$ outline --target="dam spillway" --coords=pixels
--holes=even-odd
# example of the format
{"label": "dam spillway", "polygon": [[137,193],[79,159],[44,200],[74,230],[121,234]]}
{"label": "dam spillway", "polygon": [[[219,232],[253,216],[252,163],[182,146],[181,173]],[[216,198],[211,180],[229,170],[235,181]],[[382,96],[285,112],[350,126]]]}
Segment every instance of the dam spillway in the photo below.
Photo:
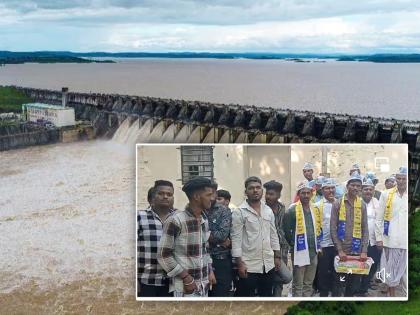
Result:
{"label": "dam spillway", "polygon": [[[126,118],[130,118],[130,125],[138,119],[139,127],[144,125],[144,121],[152,119],[151,128],[159,128],[146,142],[162,142],[158,135],[160,129],[165,136],[163,140],[183,140],[193,142],[221,142],[290,143],[332,142],[347,143],[408,143],[411,152],[420,151],[420,121],[411,121],[359,116],[323,113],[231,104],[217,104],[205,102],[110,94],[96,94],[69,92],[67,96],[68,105],[75,108],[77,118],[91,120],[97,127],[97,134],[111,137],[115,131]],[[34,100],[49,103],[57,104],[61,103],[62,96],[61,91],[17,87]],[[191,132],[186,140],[184,133],[188,132],[184,127],[188,125]],[[169,129],[175,134],[173,139],[165,132]],[[229,137],[225,135],[228,131]]]}
{"label": "dam spillway", "polygon": [[[206,102],[113,94],[103,94],[68,92],[67,97],[67,105],[74,107],[77,120],[90,120],[98,137],[113,138],[118,141],[126,143],[287,143],[407,143],[409,151],[410,182],[412,189],[419,178],[420,158],[420,121],[412,121],[340,114],[324,113],[232,104],[218,104]],[[60,104],[62,100],[62,91],[15,87],[34,100],[52,104]]]}

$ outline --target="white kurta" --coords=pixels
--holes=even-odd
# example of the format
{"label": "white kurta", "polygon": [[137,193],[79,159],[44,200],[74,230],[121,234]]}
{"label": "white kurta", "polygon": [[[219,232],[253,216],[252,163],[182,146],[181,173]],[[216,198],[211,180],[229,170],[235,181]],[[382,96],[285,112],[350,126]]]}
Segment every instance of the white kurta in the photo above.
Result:
{"label": "white kurta", "polygon": [[383,246],[391,248],[408,249],[408,200],[408,195],[406,191],[403,195],[398,194],[398,189],[394,194],[392,205],[392,217],[390,221],[388,236],[384,235],[384,215],[387,201],[390,190],[382,192],[379,202],[379,206],[376,217],[376,227],[375,231],[376,241],[383,241]]}
{"label": "white kurta", "polygon": [[378,212],[379,206],[379,201],[374,197],[373,196],[369,203],[366,203],[367,215],[368,219],[369,239],[369,244],[372,246],[376,245],[376,213]]}

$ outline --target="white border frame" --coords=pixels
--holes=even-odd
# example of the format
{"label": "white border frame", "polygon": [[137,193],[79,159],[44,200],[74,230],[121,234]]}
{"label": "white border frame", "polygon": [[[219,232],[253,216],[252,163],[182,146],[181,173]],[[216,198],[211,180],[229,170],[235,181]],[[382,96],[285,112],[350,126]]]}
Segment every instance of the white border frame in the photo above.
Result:
{"label": "white border frame", "polygon": [[[282,302],[289,301],[408,301],[409,289],[409,262],[408,247],[407,250],[407,297],[204,297],[206,298],[194,297],[137,297],[138,285],[137,277],[138,265],[137,238],[138,223],[137,222],[137,211],[138,195],[137,191],[138,177],[138,146],[234,146],[238,145],[247,146],[286,146],[290,147],[297,146],[369,146],[377,145],[388,146],[405,146],[407,153],[405,163],[408,166],[408,144],[404,143],[398,144],[376,143],[303,143],[284,143],[279,144],[257,143],[172,143],[137,143],[135,148],[136,150],[136,165],[135,169],[136,173],[135,198],[135,257],[135,293],[136,301],[166,301],[170,302],[179,301],[192,301],[196,302],[221,301],[227,301],[231,302],[242,301],[259,301],[257,302],[272,301]],[[409,244],[409,237],[407,232],[407,248]],[[409,225],[407,214],[407,228]]]}

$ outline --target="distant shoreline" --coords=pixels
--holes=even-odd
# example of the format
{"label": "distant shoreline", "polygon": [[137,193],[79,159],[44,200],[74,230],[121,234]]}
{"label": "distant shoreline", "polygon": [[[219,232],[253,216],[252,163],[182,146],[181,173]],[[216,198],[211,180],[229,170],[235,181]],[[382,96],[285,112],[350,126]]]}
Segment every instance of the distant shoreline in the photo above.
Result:
{"label": "distant shoreline", "polygon": [[38,63],[116,63],[112,60],[99,60],[94,58],[145,58],[190,59],[241,59],[264,60],[281,60],[300,63],[309,62],[324,62],[328,60],[382,63],[420,63],[420,54],[383,54],[361,55],[318,54],[289,54],[267,53],[234,53],[182,52],[178,53],[172,52],[164,53],[142,52],[121,52],[117,53],[99,52],[80,52],[52,51],[30,52],[22,52],[0,51],[0,65],[9,64]]}
{"label": "distant shoreline", "polygon": [[51,55],[43,55],[39,56],[30,54],[19,54],[21,53],[13,54],[9,54],[6,56],[2,56],[2,53],[0,51],[0,66],[8,64],[14,64],[37,63],[47,64],[56,63],[115,63],[115,61],[109,60],[97,60],[82,58],[82,57],[58,55],[57,56]]}

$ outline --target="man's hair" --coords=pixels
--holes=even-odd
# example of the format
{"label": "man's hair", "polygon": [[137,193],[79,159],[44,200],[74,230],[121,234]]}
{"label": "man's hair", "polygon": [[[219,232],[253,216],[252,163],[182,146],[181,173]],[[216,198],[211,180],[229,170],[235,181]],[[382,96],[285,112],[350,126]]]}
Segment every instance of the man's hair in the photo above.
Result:
{"label": "man's hair", "polygon": [[228,190],[219,189],[221,190],[217,190],[217,197],[219,197],[224,198],[230,201],[231,199],[231,195]]}
{"label": "man's hair", "polygon": [[281,183],[274,180],[271,180],[263,185],[263,187],[267,190],[273,190],[279,193],[281,193],[282,189],[283,189],[283,185]]}
{"label": "man's hair", "polygon": [[250,176],[252,177],[248,177],[245,181],[245,188],[247,188],[249,184],[249,183],[254,182],[258,182],[256,183],[262,184],[261,180],[259,180],[261,179],[255,176]]}
{"label": "man's hair", "polygon": [[212,187],[215,191],[216,190],[218,189],[218,185],[216,181],[213,180],[212,183]]}
{"label": "man's hair", "polygon": [[172,182],[165,180],[156,180],[154,186],[154,188],[156,188],[160,186],[166,186],[174,188],[173,184],[172,183]]}
{"label": "man's hair", "polygon": [[154,186],[151,188],[153,188],[152,192],[151,190],[152,198],[155,196],[158,190],[158,187],[172,187],[170,188],[174,189],[172,182],[165,180],[156,180]]}
{"label": "man's hair", "polygon": [[190,201],[195,192],[204,190],[206,188],[212,188],[213,190],[213,183],[210,179],[203,177],[198,176],[189,180],[182,188]]}
{"label": "man's hair", "polygon": [[155,188],[156,187],[150,187],[147,194],[147,200],[149,204],[151,203],[154,196]]}

